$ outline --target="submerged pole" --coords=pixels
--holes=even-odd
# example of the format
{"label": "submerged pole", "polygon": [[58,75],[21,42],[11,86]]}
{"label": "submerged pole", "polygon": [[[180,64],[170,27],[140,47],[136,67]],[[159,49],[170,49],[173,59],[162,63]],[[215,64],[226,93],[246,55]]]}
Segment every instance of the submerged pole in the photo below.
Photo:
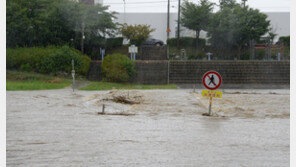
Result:
{"label": "submerged pole", "polygon": [[211,111],[212,101],[212,97],[211,95],[209,102],[209,116],[211,116]]}

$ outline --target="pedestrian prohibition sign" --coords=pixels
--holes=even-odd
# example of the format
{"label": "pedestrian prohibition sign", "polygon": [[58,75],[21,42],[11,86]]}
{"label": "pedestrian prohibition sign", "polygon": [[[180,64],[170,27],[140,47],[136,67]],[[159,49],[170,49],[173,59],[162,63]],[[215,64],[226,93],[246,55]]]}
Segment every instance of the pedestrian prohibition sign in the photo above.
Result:
{"label": "pedestrian prohibition sign", "polygon": [[209,71],[205,73],[203,77],[203,83],[206,88],[211,90],[215,90],[215,89],[219,88],[222,82],[222,79],[218,72],[214,71]]}

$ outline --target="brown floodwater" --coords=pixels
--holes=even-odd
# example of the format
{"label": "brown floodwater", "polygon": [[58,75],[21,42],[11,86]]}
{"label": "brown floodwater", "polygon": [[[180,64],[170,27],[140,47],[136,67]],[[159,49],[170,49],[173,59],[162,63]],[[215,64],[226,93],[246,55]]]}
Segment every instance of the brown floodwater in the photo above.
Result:
{"label": "brown floodwater", "polygon": [[[201,115],[208,111],[208,99],[201,97],[201,90],[166,90],[94,91],[78,91],[73,94],[70,88],[60,90],[30,91],[7,91],[7,166],[29,167],[34,166],[148,166],[201,166],[212,167],[223,166],[227,167],[232,166],[289,166],[289,134],[290,94],[289,90],[280,89],[276,90],[236,90],[224,89],[222,99],[214,99],[212,108],[214,113],[214,117],[206,117]],[[126,104],[116,103],[111,100],[113,96],[125,96],[137,102],[136,104]],[[96,114],[102,111],[102,104],[106,105],[104,114]]]}

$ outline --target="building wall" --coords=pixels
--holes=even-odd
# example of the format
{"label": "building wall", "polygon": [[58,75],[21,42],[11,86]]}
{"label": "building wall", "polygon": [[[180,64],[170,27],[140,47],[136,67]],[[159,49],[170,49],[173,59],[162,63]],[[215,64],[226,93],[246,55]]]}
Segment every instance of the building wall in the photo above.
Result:
{"label": "building wall", "polygon": [[94,3],[97,4],[103,4],[103,0],[94,0]]}
{"label": "building wall", "polygon": [[[125,13],[120,13],[115,16],[117,16],[117,20],[116,21],[120,23],[135,24],[146,24],[151,26],[151,27],[156,29],[155,31],[150,34],[154,38],[159,39],[165,42],[166,42],[167,36],[166,30],[167,28],[167,14],[165,13],[129,13],[123,14]],[[285,36],[290,35],[290,13],[288,12],[282,12],[274,13],[270,12],[268,13],[264,13],[267,14],[269,20],[271,20],[271,24],[274,29],[276,34],[278,34],[278,36],[276,36],[275,41],[277,41],[280,36]],[[177,25],[177,13],[171,13],[170,16],[170,26],[171,30],[170,37],[176,37]],[[190,36],[195,37],[195,33],[191,31],[186,30],[185,31],[183,27],[181,30],[180,36]],[[206,38],[206,32],[202,31],[200,35],[201,38]]]}

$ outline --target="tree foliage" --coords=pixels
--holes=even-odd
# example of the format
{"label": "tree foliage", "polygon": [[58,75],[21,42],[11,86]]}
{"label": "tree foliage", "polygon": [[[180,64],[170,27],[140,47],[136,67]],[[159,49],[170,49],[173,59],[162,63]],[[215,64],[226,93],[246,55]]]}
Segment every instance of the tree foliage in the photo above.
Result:
{"label": "tree foliage", "polygon": [[247,7],[243,7],[238,4],[235,5],[225,6],[215,13],[213,18],[211,22],[210,28],[208,30],[208,35],[210,38],[210,42],[212,46],[220,51],[220,53],[228,49],[234,48],[238,50],[238,59],[240,59],[241,51],[243,48],[247,46],[250,40],[259,40],[262,35],[266,34],[269,30],[270,22],[265,14],[259,12],[259,10]]}
{"label": "tree foliage", "polygon": [[134,44],[138,46],[140,46],[143,42],[149,38],[151,32],[155,31],[155,29],[151,28],[150,25],[140,25],[142,24],[136,25],[131,25],[123,24],[121,28],[121,30],[122,36],[130,40],[130,44]]}
{"label": "tree foliage", "polygon": [[182,16],[180,21],[183,26],[196,32],[196,50],[198,47],[198,41],[200,33],[201,29],[202,30],[206,31],[208,29],[210,22],[213,8],[213,4],[211,3],[207,0],[200,0],[199,4],[196,4],[192,2],[186,1],[182,4],[181,8],[181,12]]}
{"label": "tree foliage", "polygon": [[281,36],[278,41],[278,43],[283,43],[285,47],[286,46],[290,47],[290,36]]}
{"label": "tree foliage", "polygon": [[99,47],[99,45],[103,45],[105,37],[113,35],[116,28],[116,23],[113,22],[115,12],[108,12],[108,7],[99,4],[93,5],[87,5],[79,2],[68,0],[7,0],[7,30],[6,34],[7,38],[7,47],[15,47],[17,46],[21,47],[25,46],[29,47],[34,46],[59,45],[70,44],[80,50],[80,43],[82,36],[82,22],[84,25],[86,50],[90,50],[95,47]]}

